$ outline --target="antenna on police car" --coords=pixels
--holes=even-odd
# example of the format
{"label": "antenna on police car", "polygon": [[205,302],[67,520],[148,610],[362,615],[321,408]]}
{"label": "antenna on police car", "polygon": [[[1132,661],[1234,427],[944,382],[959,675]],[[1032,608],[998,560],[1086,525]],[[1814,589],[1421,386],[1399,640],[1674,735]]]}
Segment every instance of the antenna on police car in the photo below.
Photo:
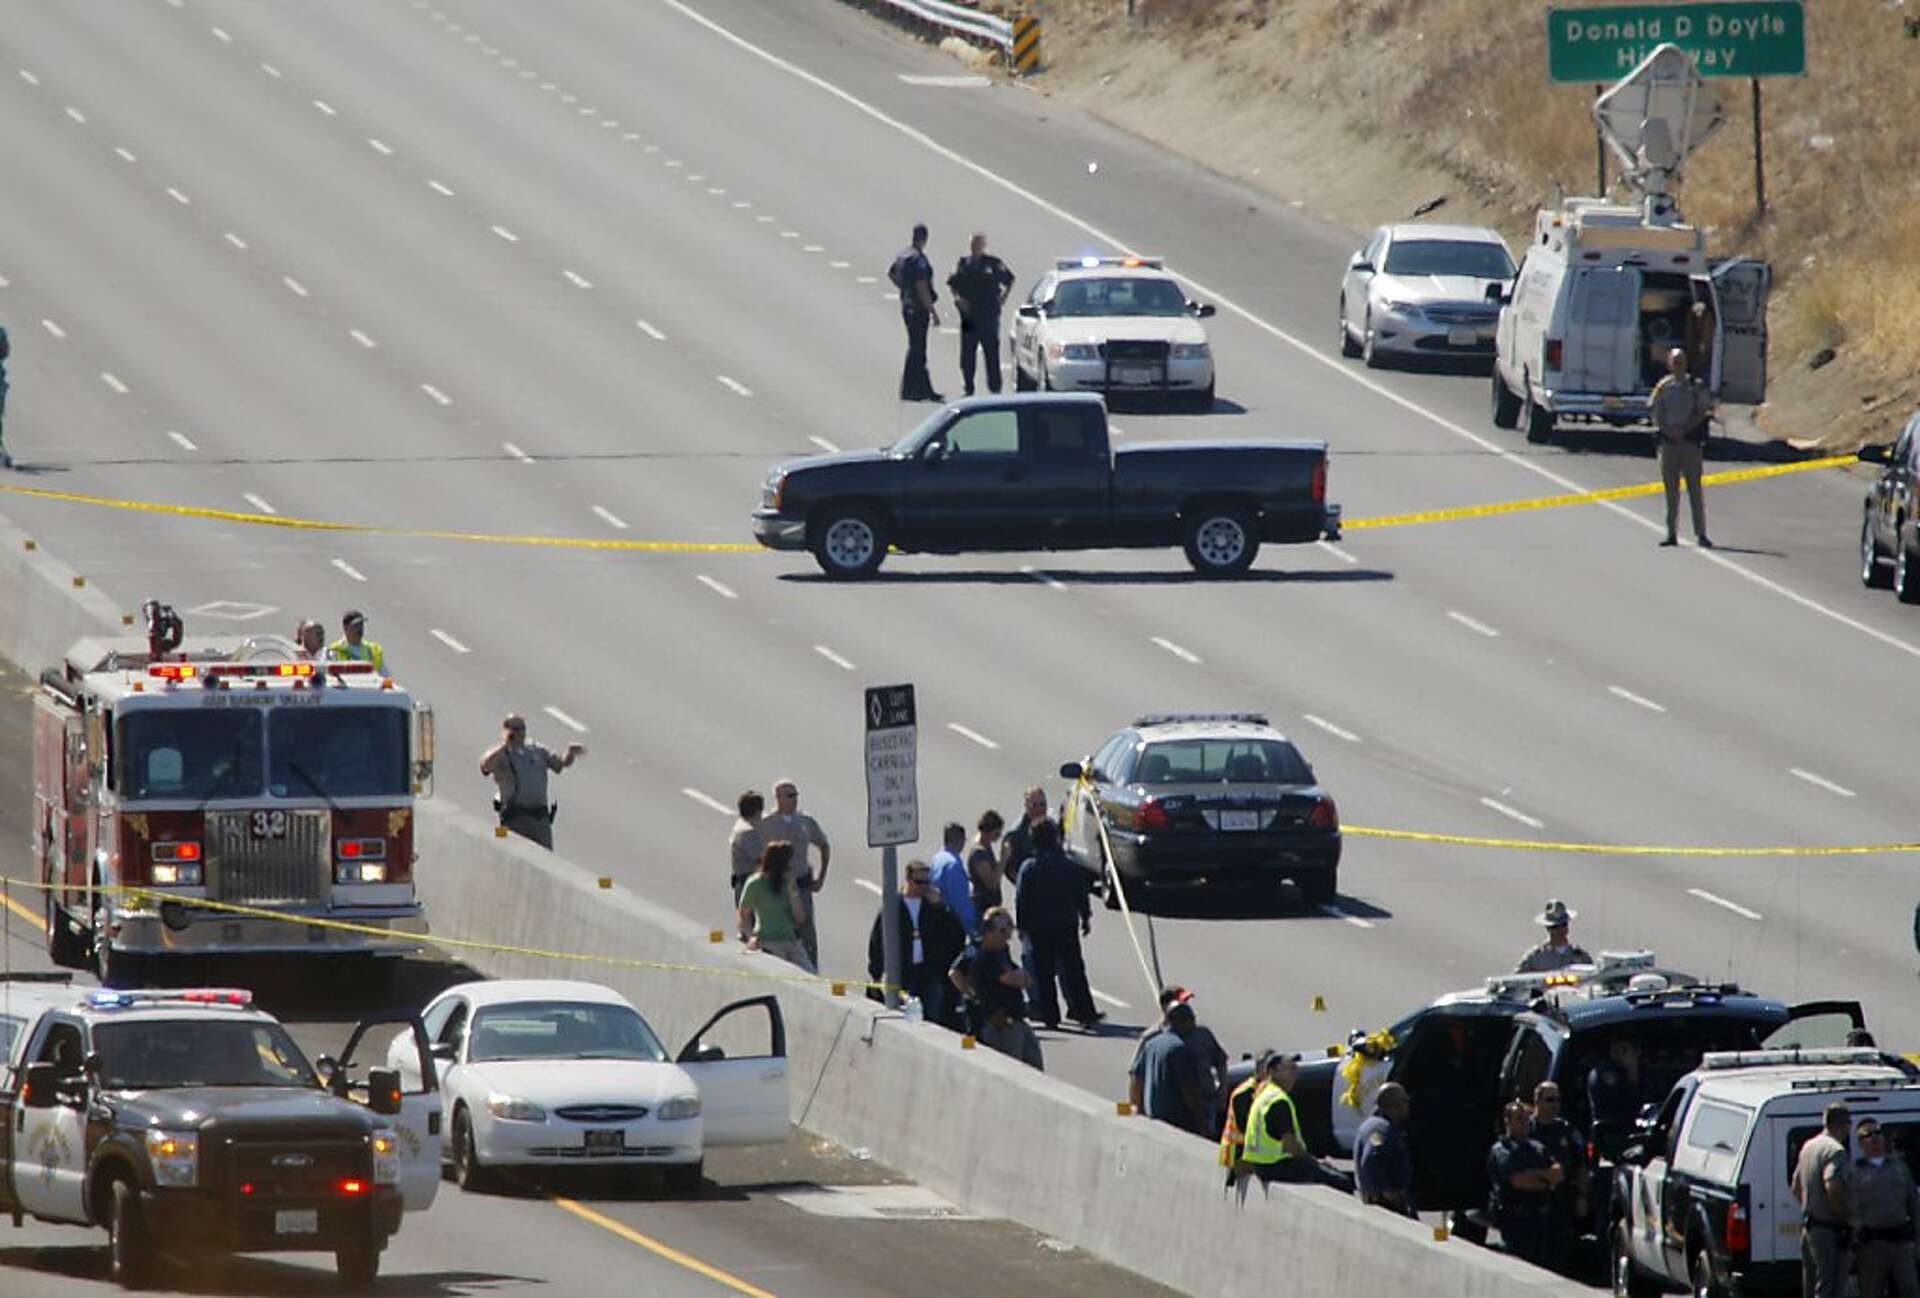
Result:
{"label": "antenna on police car", "polygon": [[1679,223],[1680,216],[1670,192],[1686,159],[1725,123],[1725,114],[1720,102],[1699,73],[1691,54],[1675,44],[1660,44],[1627,75],[1597,98],[1592,111],[1598,133],[1623,164],[1625,180],[1642,194],[1646,224],[1665,227]]}

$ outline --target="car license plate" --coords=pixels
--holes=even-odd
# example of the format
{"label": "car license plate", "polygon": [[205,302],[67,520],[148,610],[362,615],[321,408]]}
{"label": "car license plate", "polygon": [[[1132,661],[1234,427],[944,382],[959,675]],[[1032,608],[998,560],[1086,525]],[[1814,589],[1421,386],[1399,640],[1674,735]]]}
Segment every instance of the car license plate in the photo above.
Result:
{"label": "car license plate", "polygon": [[307,1209],[305,1210],[276,1210],[274,1218],[276,1235],[308,1235],[317,1234],[319,1229],[318,1209]]}
{"label": "car license plate", "polygon": [[1261,828],[1263,813],[1256,810],[1228,810],[1220,812],[1220,828],[1224,831],[1255,831]]}
{"label": "car license plate", "polygon": [[1448,341],[1450,345],[1459,346],[1476,346],[1480,339],[1480,334],[1477,329],[1470,327],[1455,327],[1448,330]]}
{"label": "car license plate", "polygon": [[585,1150],[591,1157],[619,1153],[624,1147],[624,1132],[618,1128],[608,1130],[590,1130],[585,1133]]}
{"label": "car license plate", "polygon": [[1156,382],[1156,373],[1152,368],[1122,367],[1115,371],[1116,380],[1120,383],[1130,385],[1147,385]]}

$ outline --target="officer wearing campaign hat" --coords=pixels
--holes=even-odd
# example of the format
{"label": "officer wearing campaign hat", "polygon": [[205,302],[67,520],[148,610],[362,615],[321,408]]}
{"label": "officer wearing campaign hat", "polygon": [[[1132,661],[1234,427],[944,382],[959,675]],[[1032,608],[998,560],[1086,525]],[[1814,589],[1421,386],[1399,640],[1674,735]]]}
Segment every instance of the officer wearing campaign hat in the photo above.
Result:
{"label": "officer wearing campaign hat", "polygon": [[1570,922],[1578,913],[1570,910],[1558,897],[1550,900],[1535,921],[1547,929],[1547,938],[1524,953],[1516,966],[1515,973],[1539,973],[1556,971],[1572,965],[1594,963],[1591,955],[1583,948],[1572,943],[1569,936]]}

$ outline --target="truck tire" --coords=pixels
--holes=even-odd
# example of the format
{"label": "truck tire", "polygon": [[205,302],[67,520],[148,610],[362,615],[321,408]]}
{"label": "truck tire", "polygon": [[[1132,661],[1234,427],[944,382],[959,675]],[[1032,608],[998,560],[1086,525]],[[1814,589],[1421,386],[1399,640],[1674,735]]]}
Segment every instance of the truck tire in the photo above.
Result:
{"label": "truck tire", "polygon": [[1543,444],[1550,441],[1554,430],[1554,417],[1550,411],[1542,409],[1534,400],[1531,379],[1527,377],[1520,415],[1525,428],[1527,441],[1532,444]]}
{"label": "truck tire", "polygon": [[1346,313],[1346,301],[1343,294],[1340,300],[1338,318],[1340,356],[1351,360],[1360,356],[1362,350],[1352,337]]}
{"label": "truck tire", "polygon": [[48,957],[57,968],[84,969],[87,963],[85,945],[81,938],[74,934],[65,912],[50,889],[46,897],[45,939]]}
{"label": "truck tire", "polygon": [[338,1278],[343,1285],[355,1288],[363,1288],[371,1284],[378,1275],[381,1249],[378,1241],[370,1239],[341,1246],[335,1250],[335,1261]]}
{"label": "truck tire", "polygon": [[1895,550],[1892,583],[1897,598],[1903,603],[1912,604],[1920,603],[1920,559],[1914,556],[1912,542],[1903,523],[1895,532]]}
{"label": "truck tire", "polygon": [[141,1211],[137,1193],[126,1179],[116,1178],[111,1183],[107,1222],[109,1234],[108,1247],[111,1277],[125,1290],[138,1290],[148,1288],[155,1278],[158,1267],[157,1253]]}
{"label": "truck tire", "polygon": [[1521,403],[1504,382],[1499,373],[1496,363],[1492,376],[1492,420],[1495,426],[1502,429],[1512,429],[1517,426],[1521,407]]}
{"label": "truck tire", "polygon": [[1886,562],[1874,534],[1873,519],[1871,511],[1863,511],[1860,545],[1861,561],[1861,583],[1869,589],[1884,589],[1892,585],[1893,575],[1891,568]]}
{"label": "truck tire", "polygon": [[1194,511],[1186,524],[1184,547],[1190,565],[1202,576],[1215,577],[1235,576],[1245,572],[1252,564],[1260,546],[1250,515],[1243,509],[1233,506],[1202,507]]}
{"label": "truck tire", "polygon": [[1663,1288],[1644,1273],[1632,1259],[1628,1247],[1628,1226],[1625,1218],[1617,1218],[1610,1233],[1609,1271],[1614,1298],[1659,1298]]}
{"label": "truck tire", "polygon": [[1696,1298],[1725,1298],[1725,1287],[1718,1283],[1708,1250],[1696,1242],[1689,1254],[1689,1272],[1690,1293]]}
{"label": "truck tire", "polygon": [[869,576],[879,568],[886,555],[888,542],[883,524],[869,512],[858,508],[844,507],[824,510],[811,527],[811,547],[819,565],[830,578],[847,579]]}

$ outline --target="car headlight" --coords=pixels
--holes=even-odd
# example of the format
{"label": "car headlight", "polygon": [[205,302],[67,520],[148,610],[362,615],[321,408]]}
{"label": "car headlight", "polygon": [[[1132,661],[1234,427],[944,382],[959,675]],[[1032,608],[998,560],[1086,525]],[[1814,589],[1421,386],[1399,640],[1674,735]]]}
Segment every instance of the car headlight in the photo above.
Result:
{"label": "car headlight", "polygon": [[780,509],[786,477],[785,473],[773,473],[763,486],[762,506],[776,512]]}
{"label": "car headlight", "polygon": [[373,1177],[375,1185],[395,1185],[399,1183],[401,1162],[395,1133],[390,1129],[383,1128],[375,1131],[372,1140],[373,1164]]}
{"label": "car headlight", "polygon": [[198,1158],[198,1133],[153,1129],[146,1133],[146,1146],[156,1185],[163,1187],[191,1187],[197,1184]]}
{"label": "car headlight", "polygon": [[1418,317],[1422,315],[1422,307],[1418,303],[1388,299],[1382,304],[1389,313],[1413,317]]}
{"label": "car headlight", "polygon": [[520,1098],[498,1093],[488,1095],[487,1105],[488,1112],[495,1118],[509,1121],[542,1122],[546,1120],[546,1113],[541,1106]]}
{"label": "car headlight", "polygon": [[197,861],[187,862],[157,862],[152,866],[151,881],[155,886],[196,886],[201,884],[203,877],[201,864]]}
{"label": "car headlight", "polygon": [[700,1097],[690,1096],[676,1097],[665,1102],[657,1109],[656,1116],[662,1120],[677,1120],[688,1119],[699,1116],[702,1110]]}
{"label": "car headlight", "polygon": [[1049,342],[1046,349],[1051,358],[1058,360],[1083,361],[1095,361],[1101,358],[1099,345],[1092,343],[1075,343]]}
{"label": "car headlight", "polygon": [[353,859],[336,861],[334,873],[335,882],[340,884],[381,883],[387,880],[387,862],[374,860]]}
{"label": "car headlight", "polygon": [[1171,359],[1180,360],[1196,360],[1210,358],[1210,345],[1204,341],[1199,343],[1176,343],[1172,345],[1170,353]]}

